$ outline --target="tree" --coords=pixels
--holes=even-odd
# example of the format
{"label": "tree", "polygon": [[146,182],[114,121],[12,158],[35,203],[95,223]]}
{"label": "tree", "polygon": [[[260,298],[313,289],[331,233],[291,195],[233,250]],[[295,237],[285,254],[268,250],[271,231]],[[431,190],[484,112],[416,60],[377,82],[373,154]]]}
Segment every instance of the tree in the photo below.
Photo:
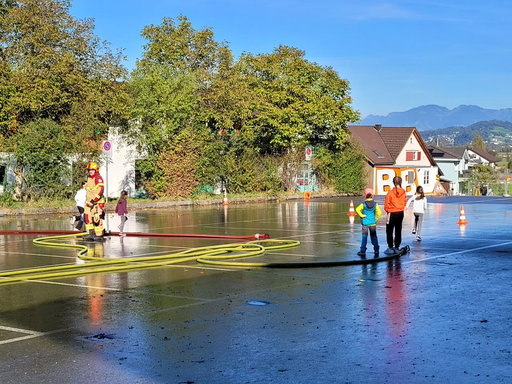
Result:
{"label": "tree", "polygon": [[3,88],[9,91],[6,99],[0,99],[4,107],[0,116],[0,135],[7,137],[16,135],[24,124],[37,119],[51,119],[60,124],[68,136],[67,150],[80,148],[84,152],[97,152],[95,141],[100,139],[107,131],[109,126],[123,118],[129,101],[122,82],[127,70],[121,64],[122,56],[120,52],[113,53],[107,43],[101,40],[93,34],[94,25],[91,19],[76,20],[69,14],[70,0],[21,0],[15,2],[15,6],[5,6],[0,8],[4,14],[0,21],[0,43],[4,60],[0,70],[0,78]]}
{"label": "tree", "polygon": [[473,185],[490,184],[497,182],[497,174],[495,170],[489,165],[477,164],[471,171],[470,176],[470,180]]}
{"label": "tree", "polygon": [[14,154],[16,159],[15,174],[17,181],[14,193],[14,200],[45,197],[63,197],[66,193],[66,179],[69,175],[68,161],[65,155],[64,150],[68,138],[67,138],[59,125],[51,120],[45,119],[31,122],[22,127],[14,145]]}
{"label": "tree", "polygon": [[[282,46],[270,54],[260,55],[244,54],[237,62],[233,62],[232,54],[225,43],[216,42],[210,28],[195,30],[187,18],[180,15],[178,22],[166,17],[161,24],[144,28],[142,35],[148,40],[143,55],[132,75],[131,91],[135,101],[132,110],[132,122],[126,131],[146,153],[147,157],[140,164],[149,188],[155,197],[171,191],[165,185],[175,185],[175,180],[184,179],[170,160],[183,132],[201,145],[180,148],[182,159],[189,159],[191,167],[181,162],[181,168],[189,169],[196,177],[188,180],[188,185],[181,184],[184,191],[203,183],[214,184],[221,181],[233,191],[264,190],[273,191],[290,183],[278,182],[276,176],[291,154],[302,151],[306,145],[323,146],[333,153],[342,150],[347,144],[347,123],[356,121],[360,115],[351,108],[348,82],[340,78],[334,70],[306,61],[304,52],[294,48]],[[174,189],[174,194],[183,195]]]}
{"label": "tree", "polygon": [[240,70],[247,76],[253,94],[257,96],[251,106],[252,116],[243,128],[249,131],[258,149],[264,153],[282,154],[295,147],[303,147],[307,145],[323,145],[333,149],[342,149],[348,138],[346,127],[348,122],[355,122],[360,115],[350,107],[351,99],[349,95],[350,88],[347,81],[340,78],[336,72],[331,68],[308,62],[304,57],[305,52],[292,47],[280,46],[273,53],[255,56],[245,53],[240,60]]}
{"label": "tree", "polygon": [[[0,56],[0,142],[4,150],[19,150],[19,141],[27,135],[24,131],[34,121],[51,120],[58,124],[66,138],[62,152],[69,155],[74,154],[83,159],[96,157],[100,151],[100,141],[105,138],[110,126],[120,124],[124,121],[130,101],[124,80],[126,71],[121,62],[122,52],[113,53],[108,44],[93,34],[94,25],[91,19],[76,20],[69,14],[70,0],[23,0],[15,1],[3,0],[0,4]],[[27,165],[17,169],[21,172],[32,167]],[[31,180],[28,176],[20,175],[18,179]],[[46,135],[40,139],[51,140]],[[17,190],[21,191],[21,185],[17,185]]]}
{"label": "tree", "polygon": [[478,134],[475,134],[475,135],[472,142],[472,147],[474,148],[486,150],[486,146],[484,141],[482,137]]}
{"label": "tree", "polygon": [[[224,43],[217,43],[210,28],[196,31],[186,17],[179,15],[178,24],[171,18],[164,18],[160,26],[150,25],[142,30],[142,36],[148,40],[142,58],[137,64],[136,70],[132,73],[130,90],[135,102],[131,110],[131,124],[125,132],[148,156],[140,163],[147,188],[152,196],[160,196],[166,193],[181,196],[193,190],[199,182],[195,175],[199,164],[209,168],[213,159],[217,162],[219,154],[224,146],[214,140],[208,121],[215,115],[209,106],[215,103],[211,97],[210,90],[221,68],[229,68],[232,61],[231,53]],[[170,161],[177,152],[181,154],[180,163],[182,167],[174,167],[175,161]],[[191,178],[183,178],[182,169],[187,169],[195,176]],[[206,160],[201,156],[205,153],[214,157]],[[185,141],[196,145],[182,145]],[[204,167],[198,174],[206,174]],[[177,185],[182,187],[182,191],[178,190]],[[169,185],[175,186],[169,189]]]}

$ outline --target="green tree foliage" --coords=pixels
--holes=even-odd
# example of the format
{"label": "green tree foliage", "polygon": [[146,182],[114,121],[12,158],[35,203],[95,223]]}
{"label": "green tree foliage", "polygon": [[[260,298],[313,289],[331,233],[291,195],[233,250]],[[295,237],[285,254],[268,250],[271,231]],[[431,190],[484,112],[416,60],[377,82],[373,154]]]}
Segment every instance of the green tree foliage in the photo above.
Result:
{"label": "green tree foliage", "polygon": [[292,47],[280,46],[273,53],[258,55],[245,54],[240,58],[239,69],[246,77],[252,91],[254,101],[250,107],[252,114],[243,129],[247,129],[256,147],[261,153],[280,154],[288,152],[291,148],[309,145],[323,145],[332,150],[342,149],[348,137],[346,127],[348,122],[355,122],[360,116],[348,105],[352,102],[349,93],[350,89],[347,81],[340,78],[334,70],[307,61],[304,57],[304,52]]}
{"label": "green tree foliage", "polygon": [[[120,52],[113,53],[108,44],[93,34],[94,25],[91,19],[76,20],[69,14],[70,0],[3,0],[0,4],[0,83],[0,142],[3,150],[11,150],[21,157],[20,144],[27,138],[25,130],[31,127],[30,123],[51,120],[57,124],[66,139],[59,148],[60,153],[77,157],[84,162],[96,157],[100,151],[100,143],[105,137],[109,127],[124,122],[130,102],[124,81],[126,70],[121,64],[122,56]],[[23,172],[30,169],[32,173],[42,166],[37,158],[27,156],[18,159],[16,194],[20,198],[24,190],[21,184],[45,182]],[[40,140],[54,141],[49,135],[39,135]],[[52,148],[53,143],[40,143],[46,148]],[[28,191],[32,197],[36,195],[33,191]],[[37,162],[29,165],[28,160]]]}
{"label": "green tree foliage", "polygon": [[364,153],[356,143],[350,141],[345,147],[344,151],[338,154],[332,152],[324,148],[319,148],[314,164],[315,168],[315,172],[319,183],[325,187],[332,187],[337,193],[351,193],[358,194],[365,188],[364,180],[366,180],[365,165],[366,159]]}
{"label": "green tree foliage", "polygon": [[90,152],[98,151],[96,143],[111,125],[119,122],[129,103],[122,81],[125,75],[125,69],[121,64],[122,55],[111,51],[108,45],[93,34],[93,23],[91,19],[77,20],[69,15],[70,0],[21,0],[9,5],[0,7],[3,16],[0,20],[0,44],[2,48],[2,63],[0,67],[0,77],[3,96],[0,99],[3,108],[0,117],[0,135],[6,137],[15,136],[26,123],[40,118],[53,120],[59,123],[68,136],[67,150]]}
{"label": "green tree foliage", "polygon": [[495,170],[489,165],[477,164],[472,170],[470,175],[470,179],[473,185],[482,184],[491,184],[497,182],[497,174]]}
{"label": "green tree foliage", "polygon": [[46,197],[65,197],[67,190],[65,177],[69,177],[68,171],[68,162],[64,150],[66,146],[67,138],[60,125],[49,119],[43,119],[27,123],[16,137],[16,141],[13,146],[16,162],[15,175],[22,181],[16,185],[15,200]]}
{"label": "green tree foliage", "polygon": [[[207,133],[208,127],[199,116],[206,116],[204,105],[208,103],[207,98],[209,88],[221,66],[228,67],[232,59],[230,51],[222,44],[216,42],[210,29],[195,30],[186,17],[180,15],[178,25],[173,19],[164,18],[162,24],[157,26],[153,25],[144,28],[141,35],[148,40],[142,58],[137,64],[137,68],[132,74],[130,90],[134,100],[134,105],[131,111],[132,122],[125,132],[148,157],[141,163],[145,186],[152,196],[161,196],[167,194],[182,196],[189,194],[197,187],[198,179],[196,175],[198,163],[209,166],[210,170],[214,168],[224,145],[211,145]],[[207,159],[202,158],[202,153],[210,153],[213,158]],[[184,177],[183,172],[186,168],[193,177]],[[176,161],[181,165],[177,168]]]}
{"label": "green tree foliage", "polygon": [[[132,110],[132,123],[127,133],[149,154],[144,163],[144,174],[148,187],[157,195],[171,192],[163,186],[182,178],[183,191],[191,189],[196,183],[213,185],[221,180],[232,192],[255,191],[274,191],[289,187],[289,175],[294,173],[289,168],[289,156],[306,145],[323,146],[333,153],[344,148],[348,138],[346,124],[358,120],[359,114],[351,108],[348,82],[340,78],[334,70],[306,61],[304,52],[294,48],[282,46],[270,54],[260,55],[244,54],[236,63],[225,43],[216,42],[210,28],[195,30],[187,18],[180,15],[178,22],[165,17],[161,24],[146,27],[141,34],[148,40],[141,59],[132,75],[131,91],[135,101]],[[200,157],[190,156],[181,151],[183,158],[191,162],[190,166],[180,161],[181,166],[196,174],[193,182],[191,178],[185,187],[182,176],[169,160],[169,154],[174,153],[178,138],[187,129],[199,146],[188,146],[188,151],[199,153]],[[165,161],[154,153],[165,153]]]}
{"label": "green tree foliage", "polygon": [[156,64],[152,66],[137,69],[133,72],[130,86],[130,90],[133,96],[132,119],[130,134],[131,139],[145,152],[154,153],[173,145],[174,141],[181,131],[192,126],[197,103],[196,90],[196,84],[192,75],[184,73],[163,64]]}

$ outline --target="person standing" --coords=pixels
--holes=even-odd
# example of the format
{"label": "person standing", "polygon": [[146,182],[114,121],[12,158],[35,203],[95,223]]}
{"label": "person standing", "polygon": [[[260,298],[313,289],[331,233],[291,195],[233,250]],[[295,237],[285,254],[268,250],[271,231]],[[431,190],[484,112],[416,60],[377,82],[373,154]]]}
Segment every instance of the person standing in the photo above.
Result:
{"label": "person standing", "polygon": [[85,212],[86,232],[89,232],[83,239],[87,241],[103,241],[104,231],[103,224],[105,200],[103,195],[104,191],[104,182],[99,172],[99,168],[98,164],[94,162],[90,162],[87,166],[87,170],[89,175],[86,184],[86,202],[84,212]]}
{"label": "person standing", "polygon": [[412,234],[416,234],[416,240],[421,242],[421,232],[423,219],[425,212],[427,208],[427,199],[425,196],[424,191],[422,186],[418,186],[416,190],[416,194],[408,200],[406,208],[413,204],[413,213],[415,218],[413,226]]}
{"label": "person standing", "polygon": [[383,252],[388,255],[399,253],[399,251],[402,239],[402,225],[404,216],[404,212],[407,202],[407,196],[405,191],[402,187],[402,178],[396,175],[393,179],[394,187],[386,194],[384,208],[387,213],[386,226],[386,233],[388,248]]}
{"label": "person standing", "polygon": [[364,258],[366,254],[368,235],[369,233],[374,250],[374,257],[379,257],[379,245],[376,230],[376,224],[381,216],[381,210],[378,204],[373,199],[374,194],[373,189],[367,187],[364,191],[365,201],[358,206],[355,210],[361,218],[362,228],[362,238],[360,250],[357,255]]}
{"label": "person standing", "polygon": [[124,232],[124,227],[126,220],[128,220],[127,214],[128,214],[127,204],[127,200],[128,194],[126,190],[123,190],[118,201],[116,206],[115,211],[120,217],[121,221],[120,225],[118,227],[120,231],[119,236],[123,237],[127,235]]}
{"label": "person standing", "polygon": [[82,180],[81,187],[77,192],[74,197],[78,211],[79,211],[79,215],[72,216],[70,219],[70,224],[74,226],[79,231],[83,229],[83,224],[85,223],[84,210],[86,199],[86,195],[87,193],[85,188],[86,182]]}

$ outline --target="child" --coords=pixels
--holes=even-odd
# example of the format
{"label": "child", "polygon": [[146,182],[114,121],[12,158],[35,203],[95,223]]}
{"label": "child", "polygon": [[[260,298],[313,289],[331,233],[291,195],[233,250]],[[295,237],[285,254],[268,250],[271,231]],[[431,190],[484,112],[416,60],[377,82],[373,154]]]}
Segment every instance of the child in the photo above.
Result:
{"label": "child", "polygon": [[128,215],[127,204],[127,199],[128,195],[127,191],[123,190],[119,199],[116,206],[115,212],[119,215],[121,219],[121,223],[118,227],[120,231],[119,236],[123,237],[127,235],[124,232],[124,225],[126,221],[127,219],[128,221],[127,213]]}
{"label": "child", "polygon": [[386,228],[386,235],[388,247],[384,252],[387,255],[397,254],[399,251],[402,239],[402,225],[404,216],[404,212],[407,202],[407,196],[405,191],[402,187],[402,178],[396,175],[393,179],[394,188],[389,191],[388,192],[385,198],[385,203],[384,208],[387,213]]}
{"label": "child", "polygon": [[356,209],[357,214],[362,218],[362,238],[360,251],[356,254],[364,258],[366,255],[366,249],[368,234],[369,232],[371,241],[374,248],[374,253],[375,257],[379,257],[379,246],[376,231],[376,224],[381,215],[381,210],[378,204],[373,199],[374,194],[372,188],[366,188],[364,191],[365,201],[359,205]]}
{"label": "child", "polygon": [[416,240],[421,241],[421,236],[422,223],[424,214],[427,207],[427,199],[424,194],[422,186],[418,186],[416,190],[416,194],[409,199],[406,207],[409,207],[410,204],[413,203],[413,211],[415,218],[412,233],[416,235]]}
{"label": "child", "polygon": [[79,212],[79,215],[70,217],[70,225],[75,225],[76,224],[75,228],[79,231],[83,229],[83,226],[85,222],[84,212],[84,208],[86,199],[86,190],[85,188],[86,182],[82,181],[81,185],[81,189],[78,190],[74,198],[75,198],[76,206]]}

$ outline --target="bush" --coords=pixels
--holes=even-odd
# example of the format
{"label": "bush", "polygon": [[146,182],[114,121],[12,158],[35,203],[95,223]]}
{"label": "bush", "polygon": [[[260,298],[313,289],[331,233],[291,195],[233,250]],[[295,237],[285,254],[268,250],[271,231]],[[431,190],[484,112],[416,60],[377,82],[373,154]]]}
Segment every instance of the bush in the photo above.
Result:
{"label": "bush", "polygon": [[366,177],[364,165],[365,157],[363,153],[357,145],[351,143],[345,147],[341,153],[335,153],[325,148],[320,147],[316,151],[316,155],[313,165],[315,174],[319,183],[323,189],[332,188],[339,193],[359,193],[364,187]]}

